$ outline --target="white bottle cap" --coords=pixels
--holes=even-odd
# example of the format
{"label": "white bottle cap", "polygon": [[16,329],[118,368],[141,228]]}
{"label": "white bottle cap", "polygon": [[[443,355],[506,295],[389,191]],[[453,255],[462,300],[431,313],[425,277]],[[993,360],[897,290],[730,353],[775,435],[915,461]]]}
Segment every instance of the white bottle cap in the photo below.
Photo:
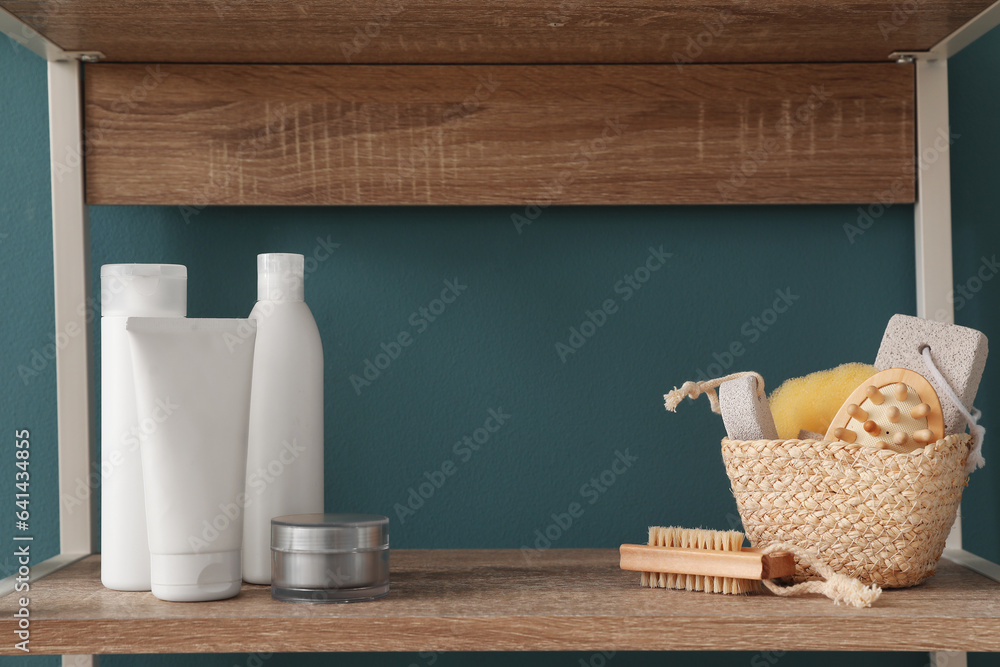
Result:
{"label": "white bottle cap", "polygon": [[108,317],[125,317],[129,316],[152,317],[185,317],[187,310],[187,270],[185,266],[170,264],[109,264],[101,266],[101,315]]}
{"label": "white bottle cap", "polygon": [[233,597],[240,592],[242,577],[242,550],[193,554],[151,554],[150,560],[151,570],[151,592],[158,598],[162,600],[183,602],[217,600]]}
{"label": "white bottle cap", "polygon": [[284,253],[266,253],[257,255],[258,285],[258,301],[304,301],[304,258],[302,254]]}

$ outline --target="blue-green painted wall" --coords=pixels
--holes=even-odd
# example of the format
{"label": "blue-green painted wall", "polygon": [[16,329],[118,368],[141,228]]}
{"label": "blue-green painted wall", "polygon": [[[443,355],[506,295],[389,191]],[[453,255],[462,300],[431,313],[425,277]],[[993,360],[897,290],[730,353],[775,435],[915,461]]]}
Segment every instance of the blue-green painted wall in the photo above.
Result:
{"label": "blue-green painted wall", "polygon": [[[190,316],[243,316],[255,299],[255,254],[287,250],[322,257],[328,244],[340,244],[308,274],[307,295],[323,336],[326,355],[327,508],[389,514],[394,548],[523,547],[571,502],[583,500],[585,512],[555,543],[556,547],[609,547],[642,538],[645,525],[658,522],[725,528],[734,506],[719,454],[722,424],[702,399],[670,415],[662,409],[661,393],[715,363],[735,341],[746,349],[731,368],[761,370],[772,389],[784,378],[850,361],[872,361],[888,316],[915,311],[911,206],[891,206],[864,235],[850,242],[843,228],[859,217],[855,206],[552,208],[518,234],[508,208],[212,208],[186,220],[176,207],[92,207],[91,215],[93,281],[101,264],[112,262],[174,262],[188,265]],[[0,422],[5,433],[28,427],[32,434],[33,545],[38,560],[57,552],[55,374],[51,364],[26,379],[17,372],[53,341],[52,278],[45,75],[44,62],[4,38],[0,42],[0,264],[3,376]],[[963,286],[1000,248],[998,176],[1000,149],[1000,33],[994,32],[951,61],[952,126],[958,137],[952,151],[955,282]],[[1000,460],[989,437],[986,452],[990,465],[973,476],[963,507],[968,548],[1000,561]],[[1000,280],[987,282],[957,311],[957,320],[1000,340]],[[513,656],[385,654],[337,656],[338,664],[418,665],[501,664]],[[394,507],[448,458],[458,462],[458,472],[413,514],[400,518]],[[737,653],[700,656],[710,665],[840,664],[841,657],[794,654],[777,656]],[[349,379],[403,330],[416,340],[370,385],[356,391]],[[608,298],[618,307],[579,351],[562,361],[555,346]],[[507,412],[511,419],[467,462],[456,456],[452,445],[482,424],[491,408]],[[108,657],[103,664],[255,665],[262,656]],[[440,316],[418,333],[410,315],[439,295],[447,279],[468,287]],[[614,287],[660,247],[674,255],[629,299]],[[13,528],[13,447],[0,447],[0,506],[11,505],[0,534],[9,541]],[[602,493],[582,489],[625,449],[638,461]],[[978,401],[990,429],[1000,391],[1000,364],[989,364]],[[688,662],[693,654],[618,654],[608,661],[617,667]],[[518,656],[530,664],[600,664],[601,658],[588,653]],[[855,655],[856,664],[924,665],[926,654]],[[768,326],[755,324],[776,298],[776,289],[795,296],[791,307]],[[263,660],[267,665],[326,664],[331,656],[273,656]],[[863,300],[853,287],[860,282],[878,287]],[[13,571],[12,559],[0,556],[0,575]],[[975,656],[975,664],[996,663],[990,656]],[[32,658],[30,665],[54,664],[53,659]]]}

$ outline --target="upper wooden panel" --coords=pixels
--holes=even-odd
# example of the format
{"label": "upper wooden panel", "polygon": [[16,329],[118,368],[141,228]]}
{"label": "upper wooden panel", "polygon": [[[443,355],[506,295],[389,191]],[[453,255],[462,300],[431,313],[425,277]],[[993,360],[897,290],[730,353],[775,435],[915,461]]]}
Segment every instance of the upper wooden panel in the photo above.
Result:
{"label": "upper wooden panel", "polygon": [[0,0],[1,5],[66,50],[102,51],[111,62],[328,63],[669,63],[688,59],[704,63],[773,62],[883,61],[895,50],[927,50],[989,5],[991,0],[924,0],[908,3],[891,0],[669,0],[574,0],[567,2],[532,0],[292,0]]}
{"label": "upper wooden panel", "polygon": [[[874,606],[866,610],[837,605],[820,595],[785,598],[764,594],[746,597],[639,587],[639,573],[620,571],[617,550],[551,550],[526,554],[519,550],[441,551],[393,551],[391,557],[391,593],[384,600],[349,605],[293,604],[271,600],[269,587],[244,585],[238,598],[193,604],[161,602],[148,593],[117,592],[101,587],[97,555],[31,584],[31,651],[36,654],[360,651],[834,650],[911,651],[949,650],[1000,651],[1000,585],[943,559],[927,584],[905,590],[886,590]],[[18,594],[0,599],[0,633],[14,638]],[[11,641],[0,642],[0,654],[20,654]]]}
{"label": "upper wooden panel", "polygon": [[696,65],[679,70],[670,65],[414,66],[135,65],[100,64],[87,67],[85,95],[87,198],[93,204],[550,204],[837,203],[914,200],[913,67],[891,63],[843,64]]}

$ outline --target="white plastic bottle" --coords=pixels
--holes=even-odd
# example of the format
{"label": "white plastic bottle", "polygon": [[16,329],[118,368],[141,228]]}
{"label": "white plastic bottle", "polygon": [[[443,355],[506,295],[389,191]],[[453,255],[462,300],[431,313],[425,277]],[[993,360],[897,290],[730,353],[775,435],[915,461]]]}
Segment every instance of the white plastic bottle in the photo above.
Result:
{"label": "white plastic bottle", "polygon": [[319,332],[311,311],[304,301],[304,257],[297,254],[271,253],[258,255],[258,300],[249,317],[257,322],[250,409],[249,443],[244,518],[243,579],[252,584],[271,584],[270,522],[273,517],[296,514],[322,513],[324,509],[324,477],[323,352]]}
{"label": "white plastic bottle", "polygon": [[172,398],[164,395],[152,414],[137,414],[131,355],[125,325],[128,316],[185,317],[187,301],[187,271],[184,266],[167,264],[110,264],[101,267],[101,581],[106,588],[125,591],[150,591],[150,554],[148,545],[140,445],[170,415]]}

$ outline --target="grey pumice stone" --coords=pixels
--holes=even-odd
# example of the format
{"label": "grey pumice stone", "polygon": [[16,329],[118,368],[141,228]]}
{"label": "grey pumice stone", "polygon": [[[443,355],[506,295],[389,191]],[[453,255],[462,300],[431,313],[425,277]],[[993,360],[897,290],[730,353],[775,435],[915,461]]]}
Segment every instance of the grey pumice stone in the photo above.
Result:
{"label": "grey pumice stone", "polygon": [[874,364],[877,369],[906,368],[921,374],[931,383],[941,402],[946,435],[965,432],[966,421],[947,393],[929,371],[922,355],[922,348],[929,346],[932,359],[966,409],[971,409],[981,380],[988,353],[988,337],[975,329],[898,314],[890,318]]}
{"label": "grey pumice stone", "polygon": [[745,376],[726,381],[719,386],[719,397],[721,413],[728,437],[733,440],[746,440],[779,439],[766,395],[758,395],[756,378],[752,376]]}

